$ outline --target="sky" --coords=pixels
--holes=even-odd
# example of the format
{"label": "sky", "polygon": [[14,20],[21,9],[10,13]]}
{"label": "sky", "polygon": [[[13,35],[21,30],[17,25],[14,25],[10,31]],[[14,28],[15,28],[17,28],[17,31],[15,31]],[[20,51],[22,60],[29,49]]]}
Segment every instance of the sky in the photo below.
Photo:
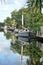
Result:
{"label": "sky", "polygon": [[[11,12],[14,10],[19,10],[20,8],[25,6],[26,5],[26,1],[28,0],[0,0],[0,22],[4,22],[4,19],[6,19],[6,17],[11,17]],[[43,12],[43,8],[41,11]]]}
{"label": "sky", "polygon": [[[22,6],[23,8],[26,3],[26,0],[0,0],[0,22],[4,22],[4,18],[5,20],[7,16],[8,18],[8,16],[11,17],[11,12],[14,10],[19,10]],[[4,3],[4,1],[5,1],[5,2]]]}

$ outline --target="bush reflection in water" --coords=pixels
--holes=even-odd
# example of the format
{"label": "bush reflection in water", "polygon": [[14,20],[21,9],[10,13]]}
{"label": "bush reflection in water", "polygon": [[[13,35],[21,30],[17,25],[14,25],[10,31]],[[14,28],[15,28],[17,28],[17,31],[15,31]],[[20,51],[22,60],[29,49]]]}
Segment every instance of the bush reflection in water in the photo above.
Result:
{"label": "bush reflection in water", "polygon": [[[39,59],[40,59],[43,54],[42,53],[41,50],[40,51],[38,47],[36,47],[36,49],[35,49],[35,45],[34,44],[35,44],[35,42],[32,42],[33,44],[28,44],[28,45],[25,45],[23,46],[23,55],[28,56],[30,55],[31,58],[33,53],[33,59],[35,59],[35,62],[38,62]],[[6,36],[8,38],[13,40],[11,40],[11,50],[14,52],[16,50],[18,53],[21,54],[21,45],[20,43],[15,36],[8,33]],[[37,54],[37,51],[38,51],[38,54]],[[32,47],[33,45],[34,47]],[[10,35],[10,36],[9,35]],[[34,53],[35,52],[35,53]],[[27,61],[28,62],[28,61]],[[28,64],[28,63],[27,64]],[[40,64],[40,63],[39,63]]]}
{"label": "bush reflection in water", "polygon": [[[20,42],[18,41],[18,37],[15,37],[13,32],[10,31],[10,32],[8,31],[7,33],[4,33],[5,36],[6,36],[6,37],[9,40],[10,39],[11,40],[11,45],[10,45],[10,48],[13,52],[17,52],[21,56],[21,45]],[[22,63],[27,63],[23,61],[27,61],[27,59],[28,57],[24,55],[23,55],[23,58],[22,61],[21,61]],[[23,54],[24,54],[24,53]],[[24,60],[25,59],[25,60]]]}

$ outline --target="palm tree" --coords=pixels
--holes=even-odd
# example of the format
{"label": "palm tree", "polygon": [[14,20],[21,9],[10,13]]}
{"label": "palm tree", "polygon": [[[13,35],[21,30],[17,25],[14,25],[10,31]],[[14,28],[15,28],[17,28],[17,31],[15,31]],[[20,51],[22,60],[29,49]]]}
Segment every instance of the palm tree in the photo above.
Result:
{"label": "palm tree", "polygon": [[38,7],[41,13],[42,1],[43,0],[29,0],[27,2],[29,8],[29,6],[32,7],[34,6],[35,7],[38,9]]}
{"label": "palm tree", "polygon": [[[33,27],[33,28],[35,28],[34,31],[35,31],[35,29],[36,29],[36,32],[37,32],[37,28],[35,28],[36,22],[38,23],[37,17],[40,17],[38,15],[41,14],[42,0],[28,0],[27,4],[28,4],[28,7],[30,7],[30,11],[32,11],[30,12],[30,18],[31,20],[30,20],[30,24],[31,24],[31,22],[34,23],[31,28]],[[39,59],[40,59],[41,55],[42,52],[40,51],[40,48],[38,48],[36,45],[37,42],[34,41],[34,43],[32,42],[32,45],[30,45],[30,48],[29,51],[30,51],[30,57],[31,57],[31,65],[40,65]],[[34,18],[36,18],[36,20]],[[36,46],[34,47],[34,45]],[[31,46],[33,47],[31,48]],[[39,13],[39,14],[36,13]],[[40,26],[38,25],[38,26]],[[38,11],[38,12],[37,11]],[[40,53],[41,52],[41,53]]]}

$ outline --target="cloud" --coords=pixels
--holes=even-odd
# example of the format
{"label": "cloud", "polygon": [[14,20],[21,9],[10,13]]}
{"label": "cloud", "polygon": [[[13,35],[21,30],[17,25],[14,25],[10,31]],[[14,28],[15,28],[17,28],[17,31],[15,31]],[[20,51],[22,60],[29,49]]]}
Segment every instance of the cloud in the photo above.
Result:
{"label": "cloud", "polygon": [[0,22],[3,22],[4,20],[7,16],[11,16],[11,14],[10,14],[13,10],[17,9],[17,10],[24,6],[24,5],[26,1],[27,0],[5,0],[5,4],[3,1],[2,5],[0,0]]}

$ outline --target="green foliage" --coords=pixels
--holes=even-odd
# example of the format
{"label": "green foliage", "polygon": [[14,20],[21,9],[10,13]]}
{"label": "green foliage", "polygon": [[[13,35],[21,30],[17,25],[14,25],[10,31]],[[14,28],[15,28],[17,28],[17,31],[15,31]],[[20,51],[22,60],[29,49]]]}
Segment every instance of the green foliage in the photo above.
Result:
{"label": "green foliage", "polygon": [[11,19],[12,18],[8,17],[4,20],[5,24],[9,26],[10,24]]}
{"label": "green foliage", "polygon": [[[14,18],[17,24],[17,27],[21,26],[21,12],[16,12],[15,9],[11,14],[13,20]],[[18,25],[18,23],[19,23],[19,24]]]}
{"label": "green foliage", "polygon": [[29,17],[28,20],[28,24],[27,24],[30,28],[32,30],[37,32],[40,28],[41,25],[43,25],[43,15],[38,11],[33,12],[35,11],[31,12],[30,12],[28,16]]}
{"label": "green foliage", "polygon": [[40,14],[41,13],[42,1],[43,0],[27,0],[28,8],[30,6],[31,7],[35,7],[40,10]]}
{"label": "green foliage", "polygon": [[5,25],[4,24],[4,23],[0,23],[0,27]]}
{"label": "green foliage", "polygon": [[6,38],[9,39],[11,38],[11,34],[9,33],[4,33],[5,36],[6,34]]}
{"label": "green foliage", "polygon": [[[30,27],[30,31],[31,29],[32,31],[38,33],[36,32],[40,30],[40,26],[42,26],[43,24],[43,15],[41,13],[42,1],[40,0],[28,0],[28,8],[30,4],[31,5],[30,8],[29,14],[28,17],[29,17],[28,20],[28,26]],[[28,49],[29,47],[29,54],[31,58],[31,65],[40,65],[40,61],[39,63],[41,57],[42,57],[43,54],[39,47],[36,46],[36,44],[37,42],[34,43],[33,41],[31,45],[30,43]]]}
{"label": "green foliage", "polygon": [[[24,20],[25,22],[25,17],[28,12],[28,8],[22,8],[18,11],[16,11],[14,10],[11,14],[13,20],[14,18],[17,24],[18,28],[21,28],[22,26],[22,10],[24,15]],[[18,23],[19,23],[19,24],[18,25]]]}
{"label": "green foliage", "polygon": [[8,26],[12,26],[12,24],[15,28],[16,27],[16,23],[15,20],[9,17],[8,17],[4,20],[4,24]]}
{"label": "green foliage", "polygon": [[17,40],[13,43],[15,44],[11,43],[11,48],[14,52],[14,50],[18,52],[19,53],[21,53],[21,48],[20,44]]}
{"label": "green foliage", "polygon": [[[41,14],[42,0],[28,0],[28,7],[30,8],[21,8],[21,9],[17,11],[15,9],[12,13],[11,11],[11,16],[12,18],[7,17],[5,21],[5,22],[8,26],[12,24],[13,21],[14,25],[15,25],[16,22],[16,27],[19,28],[23,27],[22,26],[22,22],[21,24],[22,20],[22,12],[24,16],[24,23],[25,25],[24,26],[28,28],[32,31],[38,33],[36,32],[40,30],[40,26],[42,26],[43,24],[43,15]],[[39,61],[41,57],[43,54],[41,50],[39,50],[41,49],[36,46],[36,42],[32,42],[31,44],[24,46],[24,50],[23,51],[24,55],[30,55],[31,59],[31,65],[37,65],[35,64],[39,65]],[[20,46],[19,42],[18,43],[17,40],[15,44],[11,44],[11,47],[20,53],[21,46]],[[15,23],[14,22],[15,19]]]}

